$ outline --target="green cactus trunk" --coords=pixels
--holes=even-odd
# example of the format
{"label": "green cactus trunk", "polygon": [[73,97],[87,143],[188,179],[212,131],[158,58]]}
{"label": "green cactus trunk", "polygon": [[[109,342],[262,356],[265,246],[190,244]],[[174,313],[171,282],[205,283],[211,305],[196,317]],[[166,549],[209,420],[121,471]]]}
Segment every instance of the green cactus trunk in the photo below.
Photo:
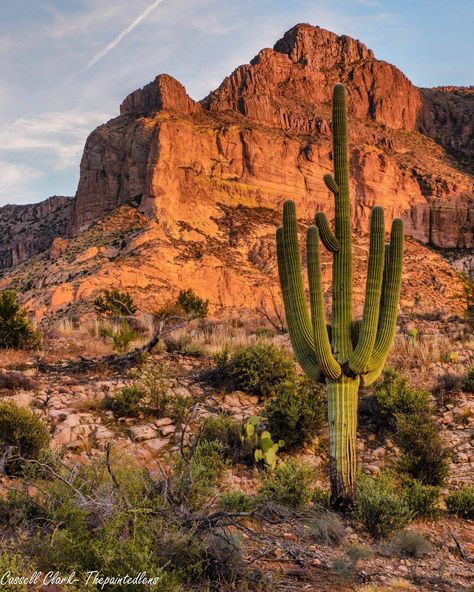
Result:
{"label": "green cactus trunk", "polygon": [[[350,208],[346,102],[344,86],[338,83],[333,92],[333,146],[334,178],[330,175],[323,176],[326,186],[335,196],[335,229],[334,234],[323,212],[316,213],[315,226],[310,226],[307,233],[307,266],[311,316],[308,311],[301,267],[295,206],[292,201],[285,202],[283,210],[283,226],[277,229],[277,253],[279,274],[290,339],[298,362],[309,377],[327,384],[330,443],[330,472],[333,505],[344,508],[353,502],[355,493],[357,409],[358,390],[361,383],[367,386],[373,383],[381,373],[394,336],[401,283],[403,246],[403,222],[398,219],[393,222],[389,245],[384,245],[385,233],[383,208],[377,207],[372,208],[370,224],[370,241],[365,303],[362,319],[353,321],[352,280],[351,214]],[[333,256],[332,325],[327,325],[321,276],[319,249],[320,240]]]}
{"label": "green cactus trunk", "polygon": [[357,466],[356,445],[357,425],[357,410],[359,383],[359,378],[354,379],[343,376],[338,382],[328,381],[327,386],[329,436],[329,458],[331,490],[331,505],[337,509],[343,509],[350,506],[355,496],[355,487]]}

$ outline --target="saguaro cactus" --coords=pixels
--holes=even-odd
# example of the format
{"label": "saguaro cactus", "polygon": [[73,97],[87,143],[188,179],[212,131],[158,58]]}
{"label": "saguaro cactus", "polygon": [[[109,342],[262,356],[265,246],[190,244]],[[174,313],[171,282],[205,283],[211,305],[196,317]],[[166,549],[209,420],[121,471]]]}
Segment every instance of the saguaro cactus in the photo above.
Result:
{"label": "saguaro cactus", "polygon": [[[362,319],[353,321],[352,284],[352,261],[348,159],[347,154],[347,121],[345,91],[343,84],[336,84],[333,93],[333,144],[334,178],[329,174],[324,176],[324,182],[335,198],[335,230],[333,234],[325,215],[320,212],[316,214],[315,225],[309,227],[307,234],[307,267],[311,316],[308,311],[301,271],[295,204],[291,201],[285,202],[283,209],[283,226],[277,229],[277,254],[280,280],[290,338],[297,360],[310,378],[327,383],[329,432],[330,436],[330,473],[332,502],[335,507],[347,507],[353,503],[355,496],[357,409],[359,387],[371,385],[380,374],[394,337],[401,282],[403,246],[403,222],[399,218],[393,221],[389,244],[385,245],[384,213],[382,207],[372,208],[370,223],[370,244],[365,302]],[[333,255],[332,325],[326,324],[319,254],[320,240]]]}

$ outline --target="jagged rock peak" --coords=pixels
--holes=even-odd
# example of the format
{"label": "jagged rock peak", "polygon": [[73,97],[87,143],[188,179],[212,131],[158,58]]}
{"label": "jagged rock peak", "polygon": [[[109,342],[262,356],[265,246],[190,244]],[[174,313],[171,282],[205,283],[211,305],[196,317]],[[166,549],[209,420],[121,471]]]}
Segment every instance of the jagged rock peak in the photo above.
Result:
{"label": "jagged rock peak", "polygon": [[395,129],[415,130],[417,116],[421,101],[418,89],[395,66],[375,58],[373,52],[360,42],[348,36],[340,36],[329,31],[308,25],[297,25],[291,29],[275,44],[274,49],[264,49],[248,64],[240,66],[200,103],[210,111],[237,111],[254,121],[293,132],[307,134],[321,133],[328,129],[328,110],[334,85],[338,82],[343,82],[347,89],[349,114],[361,120],[367,118]]}
{"label": "jagged rock peak", "polygon": [[128,95],[120,106],[120,115],[133,114],[139,114],[148,115],[158,111],[169,110],[177,111],[181,113],[191,113],[197,111],[202,107],[189,97],[184,86],[173,77],[167,74],[161,74],[156,77],[154,81]]}
{"label": "jagged rock peak", "polygon": [[338,35],[322,28],[303,23],[295,26],[286,32],[282,38],[274,44],[274,51],[288,55],[293,62],[319,68],[346,65],[359,60],[374,59],[374,53],[360,42],[346,35]]}

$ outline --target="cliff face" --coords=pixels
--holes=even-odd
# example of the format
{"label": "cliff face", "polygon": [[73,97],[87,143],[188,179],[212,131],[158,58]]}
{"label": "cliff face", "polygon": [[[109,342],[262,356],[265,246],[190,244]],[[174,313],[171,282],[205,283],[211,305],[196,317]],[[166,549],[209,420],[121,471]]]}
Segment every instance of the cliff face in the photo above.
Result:
{"label": "cliff face", "polygon": [[0,207],[0,227],[2,235],[0,243],[0,270],[14,266],[49,248],[55,236],[66,233],[72,213],[73,200],[69,197],[54,196],[40,203],[28,205],[9,205]]}

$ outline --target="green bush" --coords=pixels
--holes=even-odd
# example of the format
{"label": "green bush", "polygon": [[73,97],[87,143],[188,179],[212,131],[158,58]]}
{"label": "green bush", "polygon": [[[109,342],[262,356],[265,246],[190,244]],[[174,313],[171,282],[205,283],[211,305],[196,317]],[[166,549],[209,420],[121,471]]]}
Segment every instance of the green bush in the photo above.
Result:
{"label": "green bush", "polygon": [[393,532],[406,526],[412,519],[413,515],[405,498],[398,493],[394,476],[389,473],[383,473],[376,477],[360,476],[357,487],[357,501],[355,511],[355,515],[363,524],[369,533],[376,538],[386,537]]}
{"label": "green bush", "polygon": [[218,372],[222,380],[227,383],[233,388],[264,397],[270,397],[284,381],[294,381],[296,376],[295,366],[294,362],[285,352],[271,344],[260,343],[255,345],[237,349],[232,356],[222,356],[218,361]]}
{"label": "green bush", "polygon": [[145,395],[142,389],[136,386],[127,386],[122,388],[111,397],[104,398],[104,407],[110,410],[118,417],[138,417]]}
{"label": "green bush", "polygon": [[172,486],[175,493],[180,499],[185,500],[188,508],[192,510],[199,510],[201,506],[207,502],[209,497],[213,492],[219,480],[227,466],[224,456],[222,443],[212,441],[200,440],[196,447],[192,458],[192,462],[188,466],[181,456],[176,456],[173,461],[172,466],[173,473]]}
{"label": "green bush", "polygon": [[245,456],[251,454],[252,450],[244,451],[241,436],[241,424],[235,420],[228,414],[222,413],[222,414],[205,418],[201,426],[200,437],[202,441],[218,442],[221,443],[223,451],[225,457],[231,459],[234,463],[244,459]]}
{"label": "green bush", "polygon": [[373,414],[373,419],[379,428],[395,430],[396,426],[396,417],[405,413],[406,415],[424,413],[429,409],[429,401],[430,395],[427,391],[411,388],[408,384],[407,380],[391,369],[384,371],[383,380],[374,387],[374,396],[376,404]]}
{"label": "green bush", "polygon": [[415,479],[407,478],[403,483],[403,495],[413,515],[413,519],[426,518],[433,518],[438,514],[439,510],[438,504],[440,495],[440,488],[432,485],[424,485]]}
{"label": "green bush", "polygon": [[20,579],[21,577],[26,578],[35,572],[35,566],[27,559],[18,552],[13,552],[8,550],[2,549],[0,556],[0,575],[5,579],[5,583],[0,584],[2,592],[28,592],[32,589],[27,583],[22,583]]}
{"label": "green bush", "polygon": [[111,290],[105,289],[102,295],[97,297],[94,302],[95,311],[99,316],[112,318],[115,317],[130,317],[135,315],[138,309],[134,303],[132,297],[128,292],[120,290],[116,288],[112,288]]}
{"label": "green bush", "polygon": [[440,486],[444,484],[449,472],[449,453],[444,447],[436,423],[426,412],[418,415],[397,415],[397,430],[393,439],[400,449],[400,457],[398,463],[399,470],[427,485]]}
{"label": "green bush", "polygon": [[139,337],[136,331],[126,323],[121,323],[119,327],[116,331],[112,333],[113,350],[120,353],[126,352],[128,350],[131,343]]}
{"label": "green bush", "polygon": [[252,512],[258,505],[257,497],[249,495],[239,490],[235,490],[221,495],[221,504],[224,510],[231,512]]}
{"label": "green bush", "polygon": [[389,541],[388,548],[389,553],[400,557],[413,558],[419,558],[427,554],[430,550],[430,545],[426,538],[422,534],[408,530],[403,530],[398,533]]}
{"label": "green bush", "polygon": [[470,393],[474,393],[474,366],[470,368],[469,368],[464,379],[463,387],[465,391]]}
{"label": "green bush", "polygon": [[302,509],[310,503],[312,491],[311,487],[313,479],[313,470],[306,464],[292,460],[282,463],[271,473],[266,473],[258,495],[261,501],[272,502],[298,510]]}
{"label": "green bush", "polygon": [[276,395],[266,405],[262,414],[267,418],[269,430],[274,438],[284,440],[286,450],[293,450],[305,444],[310,443],[324,422],[325,416],[325,401],[324,392],[322,387],[306,379],[295,381],[287,381],[279,385],[276,390]]}
{"label": "green bush", "polygon": [[36,349],[40,344],[40,336],[34,329],[27,317],[27,311],[18,304],[15,291],[5,291],[0,294],[0,349]]}
{"label": "green bush", "polygon": [[474,487],[464,487],[452,492],[444,499],[448,510],[451,513],[467,519],[474,519]]}
{"label": "green bush", "polygon": [[[6,449],[10,447],[12,455],[18,455],[25,459],[38,459],[41,451],[49,445],[49,434],[47,428],[37,416],[29,410],[9,403],[0,403],[0,446]],[[23,464],[21,460],[12,459],[6,461],[6,467],[8,474],[21,473]]]}
{"label": "green bush", "polygon": [[131,372],[130,377],[133,385],[143,393],[143,404],[151,412],[159,417],[165,417],[170,410],[171,402],[175,396],[169,393],[169,382],[167,370],[162,364],[156,363],[149,363]]}
{"label": "green bush", "polygon": [[192,289],[189,289],[180,291],[175,304],[182,309],[186,314],[194,318],[205,318],[208,314],[209,304],[209,300],[205,300],[197,296]]}

